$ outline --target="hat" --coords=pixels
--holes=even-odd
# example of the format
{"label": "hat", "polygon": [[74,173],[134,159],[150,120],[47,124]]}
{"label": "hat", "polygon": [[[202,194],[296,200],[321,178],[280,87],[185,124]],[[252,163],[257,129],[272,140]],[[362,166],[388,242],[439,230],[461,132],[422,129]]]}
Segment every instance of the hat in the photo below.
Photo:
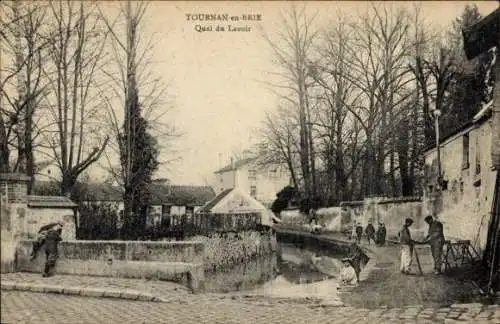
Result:
{"label": "hat", "polygon": [[413,219],[409,218],[406,218],[405,221],[405,223],[410,223],[410,224],[414,223]]}
{"label": "hat", "polygon": [[429,215],[427,216],[423,219],[427,222],[431,220],[433,220],[433,219],[432,215]]}

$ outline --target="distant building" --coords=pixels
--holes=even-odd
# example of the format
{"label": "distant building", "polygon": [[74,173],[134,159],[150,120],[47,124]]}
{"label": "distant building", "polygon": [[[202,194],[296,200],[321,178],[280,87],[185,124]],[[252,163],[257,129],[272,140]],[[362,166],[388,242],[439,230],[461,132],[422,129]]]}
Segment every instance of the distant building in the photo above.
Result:
{"label": "distant building", "polygon": [[277,220],[273,213],[261,203],[239,188],[235,188],[231,189],[226,189],[221,192],[197,211],[200,213],[230,214],[249,213],[256,213],[260,214],[260,219],[259,224],[269,226],[273,226],[273,219]]}
{"label": "distant building", "polygon": [[290,178],[288,170],[282,166],[268,166],[264,167],[258,164],[257,158],[245,158],[237,161],[233,161],[228,165],[216,171],[215,172],[215,181],[214,188],[217,194],[228,189],[238,188],[268,207],[276,198],[276,193],[286,186],[290,184]]}
{"label": "distant building", "polygon": [[457,239],[470,240],[476,249],[484,250],[487,240],[487,234],[493,206],[497,170],[493,167],[492,158],[492,145],[494,126],[492,116],[492,103],[490,102],[475,116],[473,120],[452,134],[440,140],[441,170],[444,182],[438,189],[437,185],[438,165],[436,146],[424,151],[426,184],[424,188],[424,210],[430,213],[435,213],[443,223],[445,235],[448,239]]}
{"label": "distant building", "polygon": [[[198,210],[203,205],[215,197],[215,193],[211,187],[207,186],[170,185],[160,181],[155,181],[149,186],[152,199],[148,221],[149,225],[157,224],[163,219],[177,215],[192,214]],[[101,183],[89,183],[86,189],[89,194],[86,202],[91,202],[100,204],[105,203],[113,204],[120,216],[124,209],[123,196],[121,188],[107,184]],[[53,190],[54,183],[43,183],[39,182],[35,184],[36,191],[45,192]]]}

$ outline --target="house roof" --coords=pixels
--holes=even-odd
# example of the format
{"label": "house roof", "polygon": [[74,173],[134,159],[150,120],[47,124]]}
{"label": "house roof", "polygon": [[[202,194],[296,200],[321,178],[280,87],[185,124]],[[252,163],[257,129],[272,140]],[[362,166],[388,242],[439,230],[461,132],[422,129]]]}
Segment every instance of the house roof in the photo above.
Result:
{"label": "house roof", "polygon": [[[211,187],[207,186],[194,186],[170,185],[154,182],[149,186],[152,197],[152,204],[159,205],[159,204],[185,206],[201,206],[211,199],[215,197],[215,193]],[[109,184],[97,183],[90,183],[86,185],[89,195],[88,200],[93,201],[123,201],[123,194],[121,188]],[[58,187],[56,183],[48,182],[36,182],[34,192],[38,194],[47,194],[55,195],[54,190],[57,194]]]}
{"label": "house roof", "polygon": [[[483,121],[488,119],[490,115],[488,113],[492,111],[493,103],[493,99],[487,103],[484,104],[479,112],[476,113],[472,119],[458,127],[453,131],[448,133],[440,139],[440,143],[442,144],[451,138],[463,132],[469,128],[475,125],[479,125],[483,123]],[[423,153],[426,153],[436,148],[435,143],[424,148]]]}
{"label": "house roof", "polygon": [[97,201],[119,201],[123,200],[123,194],[120,188],[109,184],[94,183],[90,183],[86,185],[89,195],[90,200]]}
{"label": "house roof", "polygon": [[214,207],[223,199],[234,189],[232,188],[224,190],[221,192],[211,200],[206,203],[202,208],[197,211],[200,213],[207,213],[211,211],[213,207]]}
{"label": "house roof", "polygon": [[176,185],[171,185],[151,184],[150,188],[152,196],[152,204],[158,204],[182,206],[201,206],[203,205],[215,197],[215,191],[209,186],[198,186]]}
{"label": "house roof", "polygon": [[490,100],[489,102],[485,104],[481,110],[473,117],[473,121],[476,122],[480,120],[482,118],[486,116],[488,112],[492,110],[493,102],[493,100]]}
{"label": "house roof", "polygon": [[61,196],[46,196],[28,195],[28,207],[35,207],[44,208],[42,207],[51,208],[74,208],[78,205],[69,199],[69,198]]}
{"label": "house roof", "polygon": [[254,157],[250,157],[248,158],[244,158],[229,164],[222,168],[214,172],[215,173],[221,173],[235,170],[257,159]]}

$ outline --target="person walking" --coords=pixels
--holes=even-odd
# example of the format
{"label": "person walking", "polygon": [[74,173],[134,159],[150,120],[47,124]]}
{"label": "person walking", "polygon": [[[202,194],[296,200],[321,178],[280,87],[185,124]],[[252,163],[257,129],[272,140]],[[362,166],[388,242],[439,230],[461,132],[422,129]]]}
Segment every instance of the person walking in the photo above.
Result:
{"label": "person walking", "polygon": [[45,240],[45,248],[46,260],[44,269],[42,277],[48,277],[52,275],[52,271],[55,267],[58,256],[58,243],[62,240],[61,236],[62,232],[62,226],[58,225],[49,230],[46,235]]}
{"label": "person walking", "polygon": [[444,233],[443,228],[443,224],[435,219],[431,215],[427,215],[424,219],[429,226],[428,234],[426,238],[423,243],[429,243],[431,247],[431,252],[434,262],[434,274],[441,274],[442,258],[443,248],[445,241]]}
{"label": "person walking", "polygon": [[368,244],[369,246],[371,241],[372,240],[375,244],[375,229],[371,222],[368,222],[368,224],[365,230],[366,236],[367,236]]}
{"label": "person walking", "polygon": [[399,238],[401,249],[401,256],[400,269],[401,273],[406,274],[410,274],[410,268],[412,263],[414,242],[411,237],[411,234],[409,228],[413,223],[413,221],[411,218],[407,218],[404,223],[403,227],[399,233]]}
{"label": "person walking", "polygon": [[361,242],[361,241],[363,230],[363,226],[362,228],[361,223],[358,222],[356,227],[355,229],[356,237],[356,241],[359,245]]}

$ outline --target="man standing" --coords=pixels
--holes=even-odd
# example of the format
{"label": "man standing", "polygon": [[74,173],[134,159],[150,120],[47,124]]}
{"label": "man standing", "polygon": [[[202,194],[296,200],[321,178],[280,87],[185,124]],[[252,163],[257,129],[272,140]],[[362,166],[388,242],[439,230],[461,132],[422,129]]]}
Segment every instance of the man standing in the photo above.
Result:
{"label": "man standing", "polygon": [[52,271],[55,266],[56,262],[58,258],[58,243],[62,240],[61,235],[62,231],[62,227],[60,225],[56,225],[56,226],[49,230],[46,235],[45,242],[45,247],[46,261],[43,274],[43,277],[47,277],[52,275],[51,271]]}
{"label": "man standing", "polygon": [[368,244],[369,246],[372,239],[375,244],[375,229],[371,222],[372,221],[369,221],[367,226],[365,230],[366,236],[367,236]]}
{"label": "man standing", "polygon": [[356,241],[359,245],[361,243],[361,239],[363,230],[363,226],[362,228],[361,223],[358,222],[355,228],[356,240]]}
{"label": "man standing", "polygon": [[386,237],[387,233],[384,223],[380,223],[378,227],[376,237],[377,235],[377,241],[376,243],[380,246],[384,246],[385,244]]}
{"label": "man standing", "polygon": [[426,238],[423,243],[429,243],[431,247],[431,251],[434,262],[434,266],[435,274],[441,274],[441,259],[445,240],[442,223],[436,220],[429,214],[424,220],[429,226],[428,234]]}
{"label": "man standing", "polygon": [[410,267],[412,262],[413,250],[414,241],[412,240],[411,235],[409,228],[413,224],[413,220],[411,218],[407,218],[403,227],[399,234],[400,243],[401,247],[401,258],[400,269],[401,273],[406,274],[410,274]]}

